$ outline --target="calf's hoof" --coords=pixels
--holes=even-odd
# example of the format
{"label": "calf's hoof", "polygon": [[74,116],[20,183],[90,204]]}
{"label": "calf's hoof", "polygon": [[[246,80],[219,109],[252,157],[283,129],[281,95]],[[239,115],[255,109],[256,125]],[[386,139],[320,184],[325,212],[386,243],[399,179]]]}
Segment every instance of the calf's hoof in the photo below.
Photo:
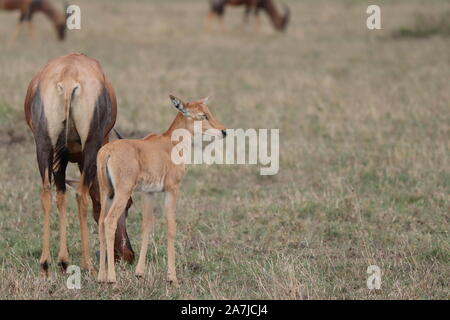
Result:
{"label": "calf's hoof", "polygon": [[103,283],[107,282],[107,279],[106,274],[102,273],[99,273],[98,276],[97,280],[99,283]]}

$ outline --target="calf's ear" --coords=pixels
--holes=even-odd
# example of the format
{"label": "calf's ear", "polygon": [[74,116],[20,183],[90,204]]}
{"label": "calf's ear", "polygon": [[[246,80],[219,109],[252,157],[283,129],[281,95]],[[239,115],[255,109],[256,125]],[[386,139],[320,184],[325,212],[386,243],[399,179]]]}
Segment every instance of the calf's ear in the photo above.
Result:
{"label": "calf's ear", "polygon": [[184,102],[180,99],[172,95],[170,95],[170,98],[173,106],[180,112],[185,116],[190,116],[189,112],[185,107],[185,106]]}

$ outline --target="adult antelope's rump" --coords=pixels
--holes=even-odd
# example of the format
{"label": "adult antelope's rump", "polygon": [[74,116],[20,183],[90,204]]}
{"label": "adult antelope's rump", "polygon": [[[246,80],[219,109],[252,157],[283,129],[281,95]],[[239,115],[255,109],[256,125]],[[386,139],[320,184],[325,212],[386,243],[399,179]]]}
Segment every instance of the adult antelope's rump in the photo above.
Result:
{"label": "adult antelope's rump", "polygon": [[[82,54],[70,54],[52,60],[37,73],[29,85],[24,105],[26,120],[35,137],[37,160],[43,185],[41,199],[44,214],[43,237],[43,249],[40,261],[42,272],[47,275],[50,261],[49,236],[50,238],[51,185],[53,180],[56,187],[56,201],[59,214],[59,226],[60,238],[58,264],[63,272],[67,269],[69,258],[66,241],[66,212],[67,204],[65,171],[69,162],[77,163],[81,174],[81,179],[77,192],[77,200],[81,230],[82,256],[81,267],[88,269],[92,268],[89,252],[89,238],[87,224],[88,192],[91,197],[94,209],[94,218],[98,220],[100,208],[96,170],[96,156],[100,147],[108,141],[109,134],[115,123],[117,111],[116,96],[111,84],[105,76],[99,63]],[[127,260],[132,260],[134,256],[129,243],[123,218],[116,234],[116,251]]]}

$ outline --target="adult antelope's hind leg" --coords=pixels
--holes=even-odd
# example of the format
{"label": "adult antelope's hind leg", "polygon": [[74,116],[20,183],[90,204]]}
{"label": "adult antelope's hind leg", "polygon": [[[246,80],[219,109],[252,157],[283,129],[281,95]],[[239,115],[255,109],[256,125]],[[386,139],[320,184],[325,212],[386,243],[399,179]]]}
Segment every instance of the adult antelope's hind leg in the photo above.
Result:
{"label": "adult antelope's hind leg", "polygon": [[67,200],[65,180],[65,173],[68,161],[66,154],[60,152],[59,156],[59,160],[55,162],[54,169],[55,184],[57,192],[56,200],[59,216],[59,249],[58,258],[57,262],[61,272],[65,273],[69,263],[69,255],[67,247]]}
{"label": "adult antelope's hind leg", "polygon": [[39,170],[42,180],[41,202],[44,216],[43,221],[42,253],[40,258],[41,274],[47,278],[48,274],[49,265],[51,261],[50,250],[50,219],[52,203],[51,182],[51,177],[53,158],[53,148],[50,139],[46,133],[45,128],[38,128],[35,133],[36,137],[36,153]]}
{"label": "adult antelope's hind leg", "polygon": [[97,131],[93,130],[94,134],[90,134],[87,139],[83,148],[82,161],[79,165],[81,176],[80,183],[77,192],[77,197],[79,216],[81,233],[82,251],[81,267],[90,271],[94,271],[91,261],[89,243],[89,235],[87,219],[88,197],[90,187],[95,183],[97,171],[96,166],[96,159],[99,148],[100,149],[102,141],[102,137]]}
{"label": "adult antelope's hind leg", "polygon": [[149,193],[143,193],[143,202],[142,221],[143,219],[142,226],[142,233],[141,246],[138,263],[137,265],[135,275],[141,277],[145,274],[146,257],[150,232],[152,231],[154,224],[154,218],[152,198],[153,198],[153,194]]}
{"label": "adult antelope's hind leg", "polygon": [[48,277],[48,271],[51,260],[50,251],[50,225],[51,205],[52,197],[51,190],[49,169],[47,167],[44,172],[42,189],[41,196],[41,202],[44,214],[43,225],[42,251],[40,259],[41,272],[43,276]]}
{"label": "adult antelope's hind leg", "polygon": [[167,281],[177,286],[178,282],[176,274],[175,261],[175,247],[176,225],[176,219],[175,215],[176,207],[176,203],[177,189],[166,191],[165,204],[165,213],[167,221],[167,248],[168,252],[167,257],[168,270],[167,275]]}

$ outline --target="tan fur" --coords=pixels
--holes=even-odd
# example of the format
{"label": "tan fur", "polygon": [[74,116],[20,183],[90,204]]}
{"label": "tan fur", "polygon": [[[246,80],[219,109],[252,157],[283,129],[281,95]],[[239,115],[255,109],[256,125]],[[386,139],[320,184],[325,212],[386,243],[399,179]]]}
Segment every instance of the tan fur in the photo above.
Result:
{"label": "tan fur", "polygon": [[[225,135],[225,127],[215,119],[203,100],[187,103],[183,103],[183,107],[177,115],[168,130],[162,134],[151,134],[140,140],[117,140],[107,144],[100,149],[97,158],[97,175],[99,180],[101,203],[102,205],[99,222],[100,260],[100,267],[98,277],[99,282],[116,282],[116,276],[113,257],[114,234],[118,219],[129,198],[135,189],[144,193],[143,204],[142,241],[139,259],[136,270],[136,276],[144,275],[148,236],[154,223],[151,195],[156,192],[162,192],[166,193],[165,204],[165,213],[167,221],[168,270],[166,279],[173,283],[177,283],[177,279],[175,267],[175,239],[176,229],[175,214],[177,193],[182,179],[185,174],[185,164],[175,165],[171,159],[171,153],[176,143],[171,141],[172,132],[177,129],[187,129],[192,135],[193,131],[194,120],[202,119],[204,131],[211,129],[221,130],[220,136]],[[106,256],[108,263],[108,272],[106,272],[105,260]],[[114,192],[114,198],[109,198]]]}
{"label": "tan fur", "polygon": [[[106,80],[100,65],[97,61],[80,54],[70,54],[52,60],[38,72],[29,85],[24,107],[27,123],[35,135],[37,146],[45,144],[42,134],[42,120],[38,120],[39,123],[33,123],[33,113],[37,113],[34,101],[40,97],[45,118],[46,130],[45,134],[49,136],[51,145],[46,147],[52,149],[55,156],[61,148],[67,148],[68,161],[77,162],[82,172],[84,164],[82,160],[85,155],[85,145],[89,135],[93,136],[94,129],[90,131],[93,115],[96,110],[96,101],[105,89],[111,102],[110,121],[104,131],[98,132],[100,142],[107,139],[116,119],[117,107],[115,95],[110,83]],[[46,171],[43,177],[43,187],[41,195],[42,206],[44,211],[43,248],[41,259],[41,267],[45,276],[48,272],[48,266],[50,262],[50,244],[49,225],[51,209],[51,191],[49,177],[58,172],[61,168],[61,163],[54,159],[50,166],[52,172]],[[80,183],[77,188],[77,200],[81,234],[81,249],[82,256],[81,267],[86,269],[93,270],[89,252],[89,236],[87,220],[88,197],[92,181]],[[64,272],[68,264],[69,258],[66,233],[67,225],[67,197],[64,188],[57,186],[57,192],[56,201],[59,214],[59,229],[60,233],[58,263]],[[62,145],[57,145],[57,140],[64,131],[66,140]],[[95,154],[90,158],[95,160],[96,150],[89,149],[89,152]],[[85,181],[83,171],[80,180]],[[64,122],[68,123],[65,130]]]}
{"label": "tan fur", "polygon": [[[64,261],[69,261],[69,255],[67,247],[67,196],[65,192],[58,191],[56,198],[57,206],[59,214],[59,247],[58,260],[59,262]],[[60,266],[62,272],[64,272],[63,266]]]}
{"label": "tan fur", "polygon": [[[48,178],[44,178],[41,194],[41,201],[44,213],[43,229],[43,233],[42,252],[40,260],[41,265],[44,263],[50,263],[51,259],[50,252],[50,219],[52,203],[51,198],[52,197],[51,192],[51,186]],[[41,272],[44,276],[48,276],[48,268],[42,268]],[[46,172],[45,177],[48,177],[48,172]]]}
{"label": "tan fur", "polygon": [[[41,72],[46,76],[41,78],[40,83],[40,88],[44,105],[44,109],[47,116],[49,135],[54,145],[62,128],[69,101],[73,90],[76,86],[81,84],[81,89],[82,93],[73,100],[71,108],[72,112],[72,116],[76,126],[77,131],[81,139],[81,147],[83,147],[89,132],[89,128],[94,110],[95,104],[99,93],[103,86],[104,76],[100,68],[95,64],[94,60],[86,59],[85,55],[69,55],[63,59],[51,61]],[[61,86],[58,91],[58,84]]]}

